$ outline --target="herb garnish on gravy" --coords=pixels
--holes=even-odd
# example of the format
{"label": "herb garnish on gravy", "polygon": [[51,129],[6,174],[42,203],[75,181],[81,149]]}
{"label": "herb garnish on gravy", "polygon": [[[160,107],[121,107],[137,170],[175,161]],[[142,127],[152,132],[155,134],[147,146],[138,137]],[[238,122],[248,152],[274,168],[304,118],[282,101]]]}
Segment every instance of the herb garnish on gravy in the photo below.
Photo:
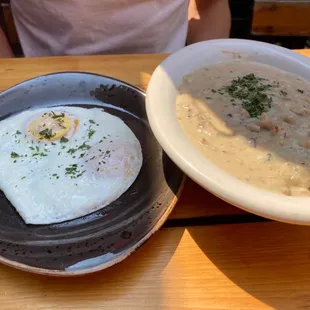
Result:
{"label": "herb garnish on gravy", "polygon": [[199,69],[184,77],[176,104],[178,120],[182,129],[189,140],[195,146],[212,162],[230,174],[245,182],[273,192],[293,196],[310,196],[310,83],[298,76],[267,65],[241,60],[234,60]]}
{"label": "herb garnish on gravy", "polygon": [[230,85],[224,87],[220,90],[222,90],[229,94],[229,96],[235,99],[238,99],[242,101],[242,107],[247,110],[250,116],[255,118],[259,117],[262,113],[267,111],[271,107],[272,97],[267,95],[266,91],[270,89],[272,86],[267,79],[259,77],[252,73],[242,77],[238,77],[232,81]]}

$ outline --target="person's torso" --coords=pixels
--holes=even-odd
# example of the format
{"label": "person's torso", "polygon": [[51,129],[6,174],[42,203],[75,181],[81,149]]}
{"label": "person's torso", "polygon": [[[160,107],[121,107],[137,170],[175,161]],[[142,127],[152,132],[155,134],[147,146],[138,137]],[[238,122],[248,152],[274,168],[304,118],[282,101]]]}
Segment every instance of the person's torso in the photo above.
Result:
{"label": "person's torso", "polygon": [[187,20],[188,8],[188,0],[91,0],[87,1],[83,0],[11,0],[12,11],[17,29],[24,52],[27,57],[37,56],[56,55],[98,54],[174,52],[185,45],[188,24]]}

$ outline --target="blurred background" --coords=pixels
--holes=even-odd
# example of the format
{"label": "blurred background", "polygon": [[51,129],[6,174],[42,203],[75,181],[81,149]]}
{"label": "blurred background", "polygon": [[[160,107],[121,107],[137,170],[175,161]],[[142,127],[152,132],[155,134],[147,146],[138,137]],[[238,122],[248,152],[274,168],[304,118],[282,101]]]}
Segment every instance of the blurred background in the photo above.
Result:
{"label": "blurred background", "polygon": [[[271,43],[283,46],[292,49],[301,49],[310,47],[310,0],[230,0],[230,5],[232,17],[232,21],[231,38],[239,38],[252,39]],[[4,28],[6,32],[15,55],[18,57],[23,57],[10,8],[9,1],[4,0],[0,12],[0,25]]]}
{"label": "blurred background", "polygon": [[283,46],[292,49],[298,49],[309,48],[310,24],[310,0],[230,0],[230,5],[232,17],[232,24],[231,37],[236,38],[241,38],[252,39],[271,43]]}

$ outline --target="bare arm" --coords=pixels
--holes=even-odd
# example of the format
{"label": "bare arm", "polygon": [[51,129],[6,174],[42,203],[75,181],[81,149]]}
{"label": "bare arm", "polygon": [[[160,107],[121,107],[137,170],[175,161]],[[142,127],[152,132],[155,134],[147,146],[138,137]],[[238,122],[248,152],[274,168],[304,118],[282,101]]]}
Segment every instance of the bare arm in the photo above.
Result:
{"label": "bare arm", "polygon": [[187,44],[191,44],[197,42],[211,39],[224,38],[228,38],[230,33],[231,22],[231,18],[228,0],[190,0],[189,9],[189,26],[187,40]]}
{"label": "bare arm", "polygon": [[9,58],[13,57],[13,53],[5,35],[3,31],[0,26],[0,58]]}

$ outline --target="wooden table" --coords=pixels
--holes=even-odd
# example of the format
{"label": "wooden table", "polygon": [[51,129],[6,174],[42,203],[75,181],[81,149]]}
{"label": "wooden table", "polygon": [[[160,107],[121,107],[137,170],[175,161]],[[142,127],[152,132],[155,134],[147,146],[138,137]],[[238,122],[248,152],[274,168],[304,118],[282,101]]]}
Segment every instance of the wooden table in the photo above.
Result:
{"label": "wooden table", "polygon": [[[134,254],[120,264],[98,273],[78,278],[53,278],[31,274],[0,265],[0,310],[75,309],[190,309],[250,309],[310,309],[310,228],[273,222],[254,216],[221,201],[202,189],[191,181],[187,180],[183,193],[170,218],[162,229]],[[0,60],[0,91],[25,79],[50,72],[70,70],[87,71],[108,75],[121,79],[145,89],[153,69],[167,56],[163,55],[135,55],[129,56],[58,57],[53,58]],[[310,51],[303,51],[306,55],[310,56]]]}
{"label": "wooden table", "polygon": [[310,36],[310,21],[309,17],[310,11],[310,0],[255,0],[252,23],[252,27],[251,31],[253,35],[287,36]]}

